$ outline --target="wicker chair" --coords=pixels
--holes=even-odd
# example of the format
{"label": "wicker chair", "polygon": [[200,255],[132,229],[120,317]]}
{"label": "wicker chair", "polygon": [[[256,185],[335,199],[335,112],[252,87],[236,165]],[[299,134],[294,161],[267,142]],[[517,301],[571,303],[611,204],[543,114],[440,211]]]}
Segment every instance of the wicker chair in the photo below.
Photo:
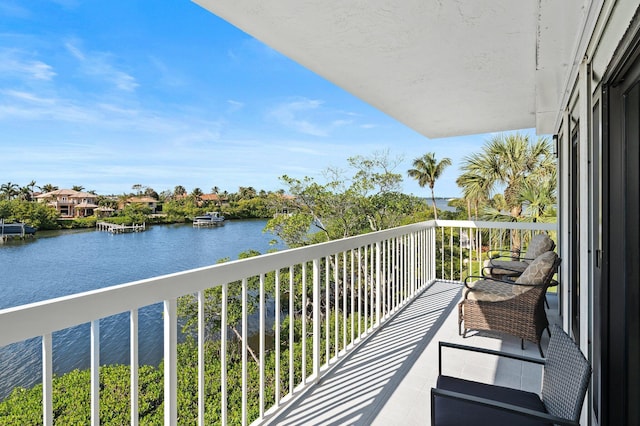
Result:
{"label": "wicker chair", "polygon": [[[440,342],[439,363],[440,368],[437,387],[431,389],[431,426],[437,426],[488,424],[530,426],[537,425],[579,425],[579,418],[591,374],[591,367],[579,348],[561,328],[554,324],[546,359],[540,359],[502,352]],[[543,381],[540,395],[526,391],[470,381],[464,379],[442,375],[442,347],[479,352],[543,365]]]}
{"label": "wicker chair", "polygon": [[[459,304],[459,333],[465,338],[467,330],[489,330],[507,333],[521,338],[523,348],[525,340],[537,343],[541,356],[544,356],[540,343],[542,332],[549,326],[544,306],[544,299],[547,288],[559,264],[559,258],[555,252],[549,251],[537,257],[515,281],[503,280],[487,277],[468,277],[465,281],[466,289],[462,300]],[[483,278],[474,282],[470,281],[478,278]]]}
{"label": "wicker chair", "polygon": [[554,250],[555,244],[553,240],[545,233],[541,233],[534,236],[529,243],[527,250],[523,256],[514,260],[514,253],[510,251],[493,251],[489,253],[490,259],[486,261],[481,274],[486,277],[502,278],[519,276],[529,265],[533,260],[543,253]]}

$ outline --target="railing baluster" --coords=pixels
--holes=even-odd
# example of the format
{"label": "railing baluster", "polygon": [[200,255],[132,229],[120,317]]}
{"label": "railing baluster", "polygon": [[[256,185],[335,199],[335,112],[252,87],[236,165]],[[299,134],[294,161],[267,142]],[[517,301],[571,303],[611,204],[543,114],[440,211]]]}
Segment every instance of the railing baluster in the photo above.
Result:
{"label": "railing baluster", "polygon": [[[280,360],[281,355],[280,344],[280,317],[281,313],[280,288],[280,270],[276,268],[275,275],[275,283],[274,296],[275,300],[274,317],[274,337],[275,359],[274,384],[274,399],[276,408],[280,405]],[[304,275],[304,264],[303,266],[303,277]],[[304,373],[304,366],[303,371]]]}
{"label": "railing baluster", "polygon": [[355,337],[355,296],[354,292],[355,280],[355,275],[354,262],[355,258],[353,248],[350,251],[350,262],[351,260],[350,269],[350,274],[351,278],[350,283],[350,297],[351,307],[350,311],[351,315],[351,334],[350,343],[353,344]]}
{"label": "railing baluster", "polygon": [[361,269],[362,271],[361,258],[361,247],[358,247],[357,256],[357,261],[358,297],[358,339],[360,339],[362,335],[362,325],[361,327],[362,319],[362,274]]}
{"label": "railing baluster", "polygon": [[228,305],[228,283],[223,283],[221,291],[221,329],[220,327],[221,341],[220,349],[221,365],[221,422],[223,426],[227,424],[228,419],[227,415],[228,413],[228,409],[227,405],[228,401],[227,376],[227,349],[228,313],[227,309]]}
{"label": "railing baluster", "polygon": [[259,419],[264,419],[265,390],[265,327],[266,329],[265,320],[265,278],[264,274],[260,274],[259,279],[259,334],[259,410]]}
{"label": "railing baluster", "polygon": [[248,279],[243,277],[242,282],[241,298],[242,308],[242,367],[241,365],[242,385],[241,420],[242,426],[246,426],[248,423],[248,313]]}
{"label": "railing baluster", "polygon": [[138,386],[138,372],[139,368],[138,349],[138,309],[134,309],[130,311],[130,395],[130,403],[131,407],[130,420],[131,425],[134,426],[138,425],[139,421]]}
{"label": "railing baluster", "polygon": [[369,325],[368,316],[369,297],[368,296],[368,284],[369,280],[368,275],[368,247],[364,245],[364,274],[363,278],[364,298],[364,324],[363,329],[364,327],[364,334],[367,334]]}
{"label": "railing baluster", "polygon": [[389,287],[388,282],[389,284],[388,270],[389,272],[388,263],[388,239],[382,242],[382,276],[383,290],[382,294],[383,298],[382,300],[383,318],[387,317],[389,312],[388,309]]}
{"label": "railing baluster", "polygon": [[343,348],[346,352],[347,344],[347,319],[348,321],[347,314],[347,252],[343,250],[343,276],[342,285],[343,307]]}
{"label": "railing baluster", "polygon": [[43,399],[43,426],[53,426],[53,397],[52,399],[53,389],[52,383],[53,377],[53,366],[52,355],[53,351],[52,346],[52,333],[48,333],[42,336],[42,363],[43,369],[42,369]]}
{"label": "railing baluster", "polygon": [[316,384],[320,378],[320,352],[321,348],[320,335],[321,330],[320,327],[320,303],[321,299],[320,288],[320,259],[313,259],[313,320],[312,324],[313,330],[313,339],[312,343],[313,347],[313,373]]}
{"label": "railing baluster", "polygon": [[177,424],[177,299],[164,300],[164,400],[164,424],[172,426]]}
{"label": "railing baluster", "polygon": [[410,255],[409,262],[410,260],[409,281],[410,287],[409,296],[411,297],[415,294],[416,272],[416,258],[415,237],[415,233],[411,233],[409,236],[409,245]]}
{"label": "railing baluster", "polygon": [[376,323],[376,311],[374,311],[376,305],[375,282],[376,278],[375,245],[371,244],[370,247],[370,262],[369,269],[370,297],[370,315],[369,330],[372,331]]}
{"label": "railing baluster", "polygon": [[199,291],[197,295],[198,301],[198,422],[199,426],[204,426],[205,398],[205,291]]}
{"label": "railing baluster", "polygon": [[450,260],[450,274],[449,278],[450,280],[454,280],[453,269],[453,228],[449,228],[450,236],[450,244],[449,248],[450,256],[449,262]]}
{"label": "railing baluster", "polygon": [[325,313],[324,311],[325,319],[325,362],[328,366],[330,358],[330,304],[329,292],[330,270],[330,257],[326,255],[325,260],[325,287],[324,291],[325,297]]}
{"label": "railing baluster", "polygon": [[444,269],[445,261],[445,257],[444,252],[445,252],[444,231],[444,227],[440,227],[441,233],[441,279],[445,279]]}
{"label": "railing baluster", "polygon": [[375,247],[375,272],[376,294],[375,298],[376,314],[376,318],[375,323],[376,327],[379,327],[381,320],[382,295],[381,294],[382,287],[381,278],[381,247],[380,242],[376,242]]}
{"label": "railing baluster", "polygon": [[295,376],[294,371],[294,320],[295,322],[294,307],[294,267],[290,265],[289,270],[289,394],[293,397],[294,385],[294,380]]}
{"label": "railing baluster", "polygon": [[307,266],[307,262],[303,262],[302,265],[301,289],[302,311],[301,315],[302,331],[302,383],[306,384],[307,371],[306,367],[307,352],[306,348],[307,342],[307,316],[306,314],[307,298],[306,288],[307,276],[306,270]]}
{"label": "railing baluster", "polygon": [[100,420],[99,406],[100,398],[100,359],[99,355],[100,351],[100,333],[99,318],[91,322],[91,365],[90,369],[91,379],[91,394],[90,398],[91,410],[91,426],[100,426]]}
{"label": "railing baluster", "polygon": [[334,270],[334,305],[333,309],[334,317],[334,343],[335,347],[334,351],[334,355],[337,359],[339,352],[339,326],[338,303],[338,295],[339,269],[339,256],[337,252],[334,256],[335,261]]}

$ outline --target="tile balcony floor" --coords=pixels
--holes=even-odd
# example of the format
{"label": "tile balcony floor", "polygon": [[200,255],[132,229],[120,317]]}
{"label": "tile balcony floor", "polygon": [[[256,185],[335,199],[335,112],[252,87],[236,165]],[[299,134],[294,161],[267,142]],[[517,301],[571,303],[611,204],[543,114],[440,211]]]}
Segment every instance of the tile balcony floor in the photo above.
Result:
{"label": "tile balcony floor", "polygon": [[[537,345],[525,341],[525,351],[521,350],[519,339],[508,335],[470,332],[465,339],[458,335],[457,305],[462,293],[462,285],[455,283],[435,282],[350,354],[346,356],[317,384],[271,419],[269,425],[375,425],[394,426],[428,425],[430,421],[430,389],[435,385],[438,373],[438,340],[459,343],[539,357]],[[475,354],[449,349],[443,349],[443,373],[495,384],[540,392],[542,367],[482,354]],[[548,295],[550,307],[547,312],[550,323],[558,323],[556,295]],[[544,331],[542,347],[546,352],[548,333]]]}

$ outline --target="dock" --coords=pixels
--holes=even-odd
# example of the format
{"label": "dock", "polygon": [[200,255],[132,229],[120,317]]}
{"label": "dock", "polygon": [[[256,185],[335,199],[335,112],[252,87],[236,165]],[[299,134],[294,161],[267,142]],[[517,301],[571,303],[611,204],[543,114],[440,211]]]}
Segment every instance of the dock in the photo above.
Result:
{"label": "dock", "polygon": [[0,242],[5,242],[11,238],[18,238],[23,239],[27,237],[33,237],[35,233],[35,228],[29,226],[24,223],[12,223],[8,224],[4,223],[4,219],[0,219]]}
{"label": "dock", "polygon": [[114,234],[133,232],[141,232],[146,230],[146,223],[140,224],[127,225],[123,225],[105,222],[96,222],[96,229],[100,231],[105,231]]}

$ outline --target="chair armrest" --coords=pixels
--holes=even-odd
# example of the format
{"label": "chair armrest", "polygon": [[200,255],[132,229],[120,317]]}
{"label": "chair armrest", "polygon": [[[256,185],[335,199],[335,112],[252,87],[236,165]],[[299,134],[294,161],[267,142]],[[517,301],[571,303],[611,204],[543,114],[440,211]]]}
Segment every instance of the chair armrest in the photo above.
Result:
{"label": "chair armrest", "polygon": [[545,365],[546,361],[544,358],[536,358],[502,351],[498,351],[484,348],[470,346],[447,342],[439,341],[439,374],[442,375],[442,348],[445,347],[449,348],[493,355],[518,360],[520,361],[533,363],[541,365]]}
{"label": "chair armrest", "polygon": [[533,410],[518,406],[489,399],[443,389],[431,388],[431,424],[435,426],[435,398],[436,396],[464,401],[472,404],[494,408],[498,410],[504,411],[532,419],[539,419],[553,424],[567,426],[579,426],[579,422],[554,416],[550,414]]}

